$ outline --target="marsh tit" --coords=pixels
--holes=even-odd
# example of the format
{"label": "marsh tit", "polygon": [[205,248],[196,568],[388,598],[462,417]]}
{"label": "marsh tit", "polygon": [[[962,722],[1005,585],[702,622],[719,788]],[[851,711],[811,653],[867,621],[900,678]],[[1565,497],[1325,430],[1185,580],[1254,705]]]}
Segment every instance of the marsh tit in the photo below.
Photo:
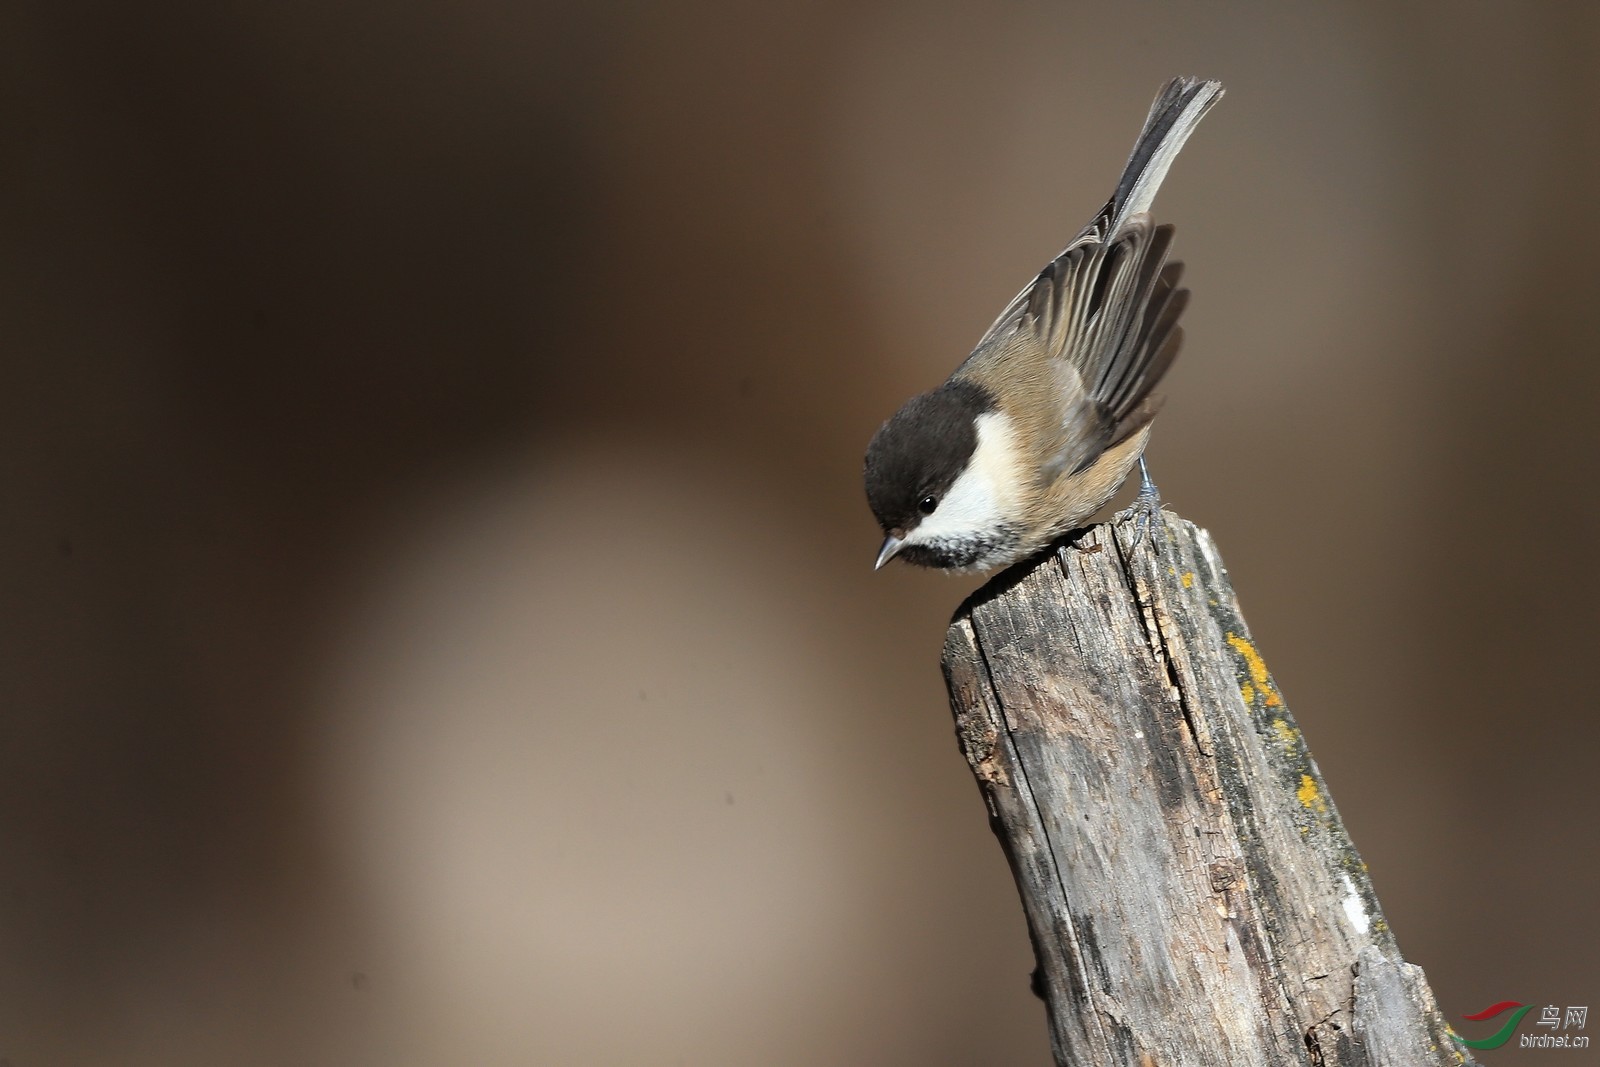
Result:
{"label": "marsh tit", "polygon": [[[1183,340],[1178,322],[1190,294],[1178,286],[1182,264],[1167,261],[1174,227],[1154,224],[1148,212],[1164,176],[1189,135],[1224,91],[1217,81],[1177,78],[1156,99],[1113,196],[1091,222],[1006,308],[966,359],[941,387],[908,401],[874,436],[865,455],[865,482],[869,505],[886,535],[875,566],[897,557],[915,564],[961,571],[997,568],[1031,555],[1093,514],[1109,500],[1142,456],[1158,405],[1152,391],[1170,366]],[[1146,472],[1139,503],[1147,512],[1160,506]]]}

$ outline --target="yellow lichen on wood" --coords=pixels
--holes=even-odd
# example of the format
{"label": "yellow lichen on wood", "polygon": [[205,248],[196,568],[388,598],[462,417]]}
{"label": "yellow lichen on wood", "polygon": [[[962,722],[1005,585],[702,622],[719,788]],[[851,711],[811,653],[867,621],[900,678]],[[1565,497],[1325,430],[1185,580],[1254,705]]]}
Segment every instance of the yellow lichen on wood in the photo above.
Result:
{"label": "yellow lichen on wood", "polygon": [[1297,791],[1297,796],[1303,807],[1320,815],[1327,814],[1327,804],[1315,779],[1310,774],[1302,774],[1300,787]]}
{"label": "yellow lichen on wood", "polygon": [[1273,730],[1284,747],[1286,753],[1293,754],[1298,738],[1298,732],[1282,718],[1273,719],[1272,726]]}
{"label": "yellow lichen on wood", "polygon": [[1269,673],[1263,659],[1250,641],[1231,632],[1226,635],[1227,643],[1243,657],[1255,689],[1260,691],[1264,697],[1264,704],[1269,707],[1282,706],[1282,700],[1273,687]]}

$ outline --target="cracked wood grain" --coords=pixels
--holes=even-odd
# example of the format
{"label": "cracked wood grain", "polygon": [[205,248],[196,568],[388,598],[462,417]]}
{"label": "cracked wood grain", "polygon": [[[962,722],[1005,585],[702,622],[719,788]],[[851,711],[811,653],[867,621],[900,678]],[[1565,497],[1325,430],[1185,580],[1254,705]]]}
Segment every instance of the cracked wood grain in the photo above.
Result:
{"label": "cracked wood grain", "polygon": [[1038,963],[1036,986],[1045,1001],[1058,1065],[1428,1067],[1472,1063],[1451,1040],[1420,970],[1402,961],[1368,878],[1299,731],[1242,618],[1217,550],[1206,532],[1168,513],[1135,548],[1130,524],[1090,527],[1055,552],[1005,571],[968,600],[949,626],[943,663],[958,735],[1016,879]]}

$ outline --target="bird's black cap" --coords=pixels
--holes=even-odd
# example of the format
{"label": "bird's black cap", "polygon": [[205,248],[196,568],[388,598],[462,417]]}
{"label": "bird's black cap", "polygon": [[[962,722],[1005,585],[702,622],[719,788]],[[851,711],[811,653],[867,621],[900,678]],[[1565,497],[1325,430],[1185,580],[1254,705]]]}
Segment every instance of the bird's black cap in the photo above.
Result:
{"label": "bird's black cap", "polygon": [[988,391],[969,381],[956,380],[909,400],[875,435],[867,450],[865,462],[865,486],[870,507],[885,532],[900,531],[900,536],[914,528],[923,517],[918,505],[926,497],[942,498],[970,461],[977,445],[976,417],[995,408],[994,399]]}

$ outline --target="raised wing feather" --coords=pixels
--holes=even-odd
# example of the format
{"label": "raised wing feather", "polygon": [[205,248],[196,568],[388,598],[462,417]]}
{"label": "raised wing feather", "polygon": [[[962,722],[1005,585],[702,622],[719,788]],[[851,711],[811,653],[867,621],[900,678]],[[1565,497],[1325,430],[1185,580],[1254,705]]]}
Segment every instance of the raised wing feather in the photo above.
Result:
{"label": "raised wing feather", "polygon": [[1043,407],[1061,412],[1058,426],[1032,428],[1055,439],[1044,472],[1047,477],[1074,472],[1093,462],[1101,452],[1145,426],[1156,411],[1151,392],[1175,359],[1183,337],[1177,322],[1188,302],[1188,291],[1177,287],[1182,265],[1167,262],[1174,228],[1154,225],[1146,212],[1174,157],[1201,118],[1222,94],[1221,84],[1182,77],[1169,83],[1155,102],[1113,196],[1083,231],[1003,311],[957,374],[995,372],[1056,393]]}
{"label": "raised wing feather", "polygon": [[1034,388],[1056,390],[1058,401],[1040,406],[1062,411],[1045,474],[1073,473],[1146,424],[1156,411],[1149,394],[1176,357],[1183,335],[1177,323],[1189,294],[1177,286],[1182,264],[1166,262],[1174,228],[1151,226],[1148,215],[1131,218],[1120,235],[1106,245],[1093,240],[1073,246],[1051,263],[1019,298],[1010,315],[997,323],[972,357],[976,362],[1001,361],[1012,364],[1008,377],[1032,382]]}

